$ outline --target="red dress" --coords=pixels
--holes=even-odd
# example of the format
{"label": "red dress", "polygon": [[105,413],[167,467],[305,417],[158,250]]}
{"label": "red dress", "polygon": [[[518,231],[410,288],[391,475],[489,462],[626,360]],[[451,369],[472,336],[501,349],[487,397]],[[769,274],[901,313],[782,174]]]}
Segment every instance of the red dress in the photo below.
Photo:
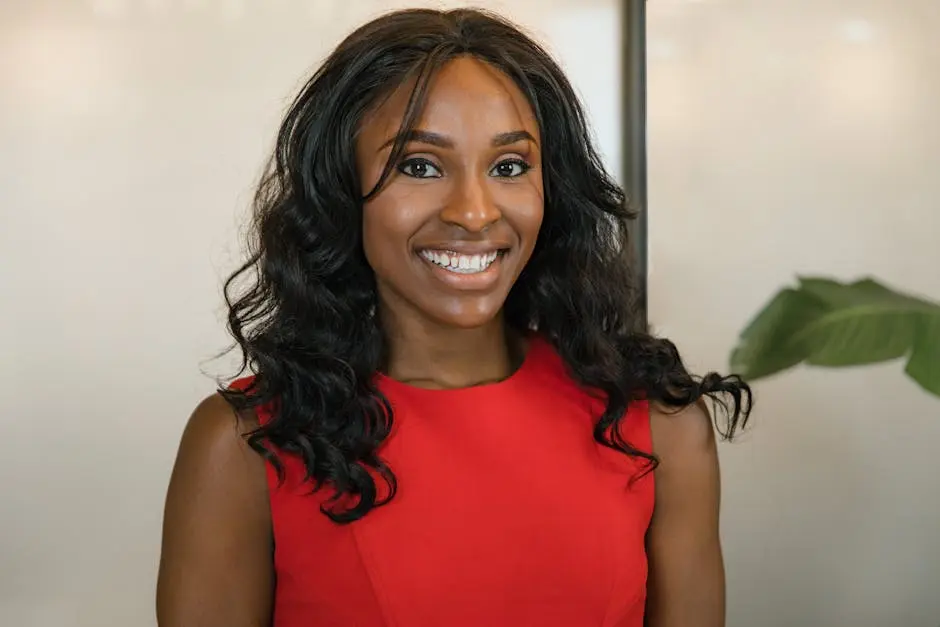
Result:
{"label": "red dress", "polygon": [[[378,384],[394,406],[395,428],[381,451],[398,479],[398,493],[391,502],[349,525],[336,525],[319,511],[328,490],[310,495],[309,486],[300,484],[304,468],[297,458],[283,457],[288,481],[280,486],[273,468],[267,468],[277,570],[274,627],[642,627],[646,592],[647,563],[644,539],[652,514],[654,496],[652,472],[630,484],[642,461],[602,447],[591,437],[594,418],[604,406],[572,383],[557,353],[546,341],[533,339],[523,366],[509,378],[496,384],[453,390],[420,389],[379,375]],[[621,431],[634,448],[651,451],[648,405],[637,401],[629,409]]]}

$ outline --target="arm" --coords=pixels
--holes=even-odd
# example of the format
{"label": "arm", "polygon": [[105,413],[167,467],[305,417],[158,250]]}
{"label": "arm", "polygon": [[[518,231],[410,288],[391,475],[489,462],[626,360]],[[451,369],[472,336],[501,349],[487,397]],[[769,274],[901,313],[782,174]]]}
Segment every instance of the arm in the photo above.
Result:
{"label": "arm", "polygon": [[724,569],[719,534],[720,478],[715,436],[709,413],[702,402],[678,411],[651,408],[651,426],[654,452],[661,461],[655,472],[655,509],[646,541],[650,569],[645,627],[723,627],[725,619],[725,590]]}
{"label": "arm", "polygon": [[273,585],[272,534],[264,463],[262,458],[248,447],[242,436],[257,425],[238,418],[225,400],[216,394],[202,402],[193,413],[184,431],[169,486],[164,515],[163,540],[157,587],[157,619],[160,627],[269,627],[271,620]]}

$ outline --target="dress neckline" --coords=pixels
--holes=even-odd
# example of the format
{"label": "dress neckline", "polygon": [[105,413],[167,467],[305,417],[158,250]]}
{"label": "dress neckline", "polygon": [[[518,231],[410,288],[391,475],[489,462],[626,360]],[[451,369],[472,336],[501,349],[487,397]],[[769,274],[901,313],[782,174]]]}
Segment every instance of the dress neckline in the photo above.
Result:
{"label": "dress neckline", "polygon": [[499,393],[509,388],[517,386],[519,382],[525,379],[534,366],[541,359],[540,355],[548,348],[546,341],[540,336],[534,333],[528,335],[525,355],[519,367],[507,377],[501,380],[477,385],[455,388],[427,388],[414,385],[397,380],[383,373],[376,373],[375,381],[380,390],[387,392],[402,392],[411,395],[418,395],[431,399],[444,399],[451,400],[456,396],[466,397]]}

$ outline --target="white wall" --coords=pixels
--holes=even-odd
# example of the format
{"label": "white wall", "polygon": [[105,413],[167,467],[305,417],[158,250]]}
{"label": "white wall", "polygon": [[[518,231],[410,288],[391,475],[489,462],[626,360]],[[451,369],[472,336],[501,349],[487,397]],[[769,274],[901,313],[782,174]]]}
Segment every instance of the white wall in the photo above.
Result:
{"label": "white wall", "polygon": [[[250,0],[1,0],[0,13],[0,285],[3,301],[0,329],[0,474],[4,484],[0,532],[0,624],[22,627],[114,627],[154,625],[152,606],[164,492],[182,425],[198,399],[212,391],[213,381],[199,371],[228,373],[223,362],[207,361],[228,343],[220,319],[220,281],[238,256],[237,229],[284,106],[303,77],[349,29],[380,10],[429,2]],[[607,163],[619,169],[619,38],[616,0],[516,0],[476,3],[501,10],[529,26],[559,54],[588,103]]]}
{"label": "white wall", "polygon": [[[651,320],[679,343],[694,367],[724,368],[738,331],[771,294],[799,273],[819,273],[847,279],[870,273],[890,283],[940,299],[940,49],[940,4],[934,0],[713,0],[691,1],[649,0],[649,101]],[[928,397],[902,375],[901,363],[849,371],[802,370],[757,384],[758,402],[753,431],[738,444],[723,446],[724,506],[723,530],[729,579],[729,627],[938,627],[940,615],[940,399]]]}

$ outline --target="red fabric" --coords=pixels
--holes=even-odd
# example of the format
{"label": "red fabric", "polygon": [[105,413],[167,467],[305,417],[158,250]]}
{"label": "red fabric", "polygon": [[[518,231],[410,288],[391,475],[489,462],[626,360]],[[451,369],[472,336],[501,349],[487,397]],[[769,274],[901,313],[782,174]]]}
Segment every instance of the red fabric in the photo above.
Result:
{"label": "red fabric", "polygon": [[[377,383],[393,404],[395,427],[382,452],[398,478],[399,490],[392,502],[350,525],[335,525],[318,510],[328,493],[309,494],[309,486],[299,484],[304,471],[299,459],[283,456],[288,480],[280,486],[272,467],[268,471],[277,578],[274,627],[502,627],[530,625],[541,627],[643,627],[647,568],[644,538],[653,510],[653,474],[631,483],[642,462],[600,446],[592,438],[593,420],[603,405],[576,386],[565,373],[562,362],[548,342],[535,339],[523,365],[511,378],[496,384],[457,390],[422,390],[380,376]],[[651,451],[648,405],[640,401],[629,408],[621,433],[635,448]]]}

